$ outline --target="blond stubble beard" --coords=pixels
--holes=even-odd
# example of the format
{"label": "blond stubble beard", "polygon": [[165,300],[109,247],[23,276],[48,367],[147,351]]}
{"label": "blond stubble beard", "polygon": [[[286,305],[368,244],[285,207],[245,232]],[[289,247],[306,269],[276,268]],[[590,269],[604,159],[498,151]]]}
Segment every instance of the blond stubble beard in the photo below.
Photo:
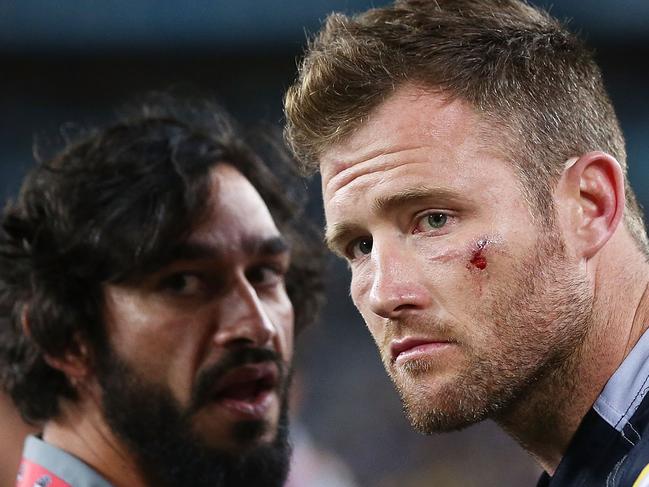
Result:
{"label": "blond stubble beard", "polygon": [[539,233],[535,250],[512,266],[513,279],[491,290],[492,303],[483,321],[491,323],[489,347],[482,351],[471,348],[470,343],[459,343],[467,362],[456,377],[437,386],[434,391],[427,389],[426,383],[436,371],[434,363],[425,360],[411,361],[399,371],[395,371],[392,364],[384,363],[401,397],[405,413],[415,429],[425,434],[457,430],[488,418],[494,418],[525,397],[531,388],[550,375],[555,375],[552,382],[568,389],[572,388],[572,365],[591,326],[593,296],[582,272],[566,258],[563,241],[558,232],[546,229]]}

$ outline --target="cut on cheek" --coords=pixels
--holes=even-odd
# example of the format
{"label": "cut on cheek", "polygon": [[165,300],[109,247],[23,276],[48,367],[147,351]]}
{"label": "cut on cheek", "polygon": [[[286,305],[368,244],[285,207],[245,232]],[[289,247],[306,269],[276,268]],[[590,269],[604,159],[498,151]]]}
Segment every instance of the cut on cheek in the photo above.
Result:
{"label": "cut on cheek", "polygon": [[470,275],[479,294],[482,295],[483,291],[483,287],[489,275],[488,268],[490,264],[490,260],[494,252],[504,252],[499,246],[502,240],[500,237],[482,236],[472,241],[468,246],[466,250],[466,267]]}
{"label": "cut on cheek", "polygon": [[467,269],[480,272],[486,270],[488,266],[488,260],[487,256],[493,246],[497,244],[499,240],[492,237],[484,236],[477,239],[471,244],[467,253],[468,255]]}
{"label": "cut on cheek", "polygon": [[474,240],[463,249],[444,249],[432,255],[427,256],[428,261],[438,263],[443,263],[467,259],[466,264],[467,269],[482,271],[486,269],[488,264],[487,254],[493,245],[498,243],[497,239],[488,236],[484,236]]}
{"label": "cut on cheek", "polygon": [[481,239],[476,242],[474,247],[471,252],[471,257],[469,261],[469,265],[476,269],[481,270],[485,270],[487,267],[487,259],[485,255],[485,249],[488,244],[488,239]]}

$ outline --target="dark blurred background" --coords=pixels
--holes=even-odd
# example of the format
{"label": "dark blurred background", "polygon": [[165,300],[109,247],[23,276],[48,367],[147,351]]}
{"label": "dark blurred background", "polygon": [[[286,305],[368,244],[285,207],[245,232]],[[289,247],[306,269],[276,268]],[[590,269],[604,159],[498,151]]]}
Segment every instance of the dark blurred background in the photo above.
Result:
{"label": "dark blurred background", "polygon": [[[55,136],[69,122],[93,125],[110,117],[116,107],[138,95],[154,90],[178,88],[217,98],[246,125],[266,122],[280,127],[282,119],[281,102],[284,91],[295,77],[295,67],[308,33],[315,32],[327,13],[336,9],[351,13],[387,2],[356,0],[239,0],[235,2],[196,0],[0,0],[0,196],[3,200],[15,194],[19,181],[32,162],[32,145],[35,136]],[[359,486],[400,487],[438,486],[533,486],[538,472],[531,459],[492,424],[482,424],[459,433],[424,438],[411,431],[402,416],[400,403],[382,368],[370,337],[348,298],[346,267],[334,262],[329,280],[329,303],[320,324],[306,331],[298,341],[301,399],[299,422],[315,446],[315,460],[339,470],[344,463]],[[649,202],[647,158],[649,154],[649,2],[645,0],[556,0],[552,2],[538,1],[559,17],[571,19],[572,28],[580,31],[594,47],[627,138],[631,181],[645,207]],[[318,224],[323,220],[317,179],[309,183],[312,198],[307,211]],[[320,485],[334,487],[334,479]]]}

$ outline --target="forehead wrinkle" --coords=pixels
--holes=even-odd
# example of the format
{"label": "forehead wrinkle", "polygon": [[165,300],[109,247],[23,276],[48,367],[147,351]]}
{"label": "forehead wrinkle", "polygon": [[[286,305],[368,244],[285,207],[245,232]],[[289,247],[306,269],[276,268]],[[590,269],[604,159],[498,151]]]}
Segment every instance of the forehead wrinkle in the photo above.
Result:
{"label": "forehead wrinkle", "polygon": [[[423,148],[425,145],[419,146],[399,146],[381,149],[362,154],[361,156],[343,157],[339,154],[333,154],[329,159],[334,160],[331,163],[333,176],[329,178],[326,184],[327,190],[335,192],[341,188],[350,184],[356,179],[365,175],[388,170],[394,167],[395,163],[394,159],[381,160],[395,154],[402,153]],[[327,165],[326,161],[321,165]],[[342,162],[343,158],[347,161]]]}

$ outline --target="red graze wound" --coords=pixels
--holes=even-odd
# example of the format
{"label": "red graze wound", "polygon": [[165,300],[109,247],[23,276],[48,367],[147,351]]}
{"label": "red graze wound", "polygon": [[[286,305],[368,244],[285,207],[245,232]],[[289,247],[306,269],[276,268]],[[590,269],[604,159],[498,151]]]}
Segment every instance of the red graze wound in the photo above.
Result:
{"label": "red graze wound", "polygon": [[484,270],[487,266],[487,261],[485,257],[478,252],[473,257],[470,262],[473,266],[480,270]]}
{"label": "red graze wound", "polygon": [[488,241],[486,239],[482,239],[477,242],[477,247],[474,251],[470,263],[471,265],[480,270],[486,269],[487,265],[487,258],[483,255],[483,251],[487,245]]}

